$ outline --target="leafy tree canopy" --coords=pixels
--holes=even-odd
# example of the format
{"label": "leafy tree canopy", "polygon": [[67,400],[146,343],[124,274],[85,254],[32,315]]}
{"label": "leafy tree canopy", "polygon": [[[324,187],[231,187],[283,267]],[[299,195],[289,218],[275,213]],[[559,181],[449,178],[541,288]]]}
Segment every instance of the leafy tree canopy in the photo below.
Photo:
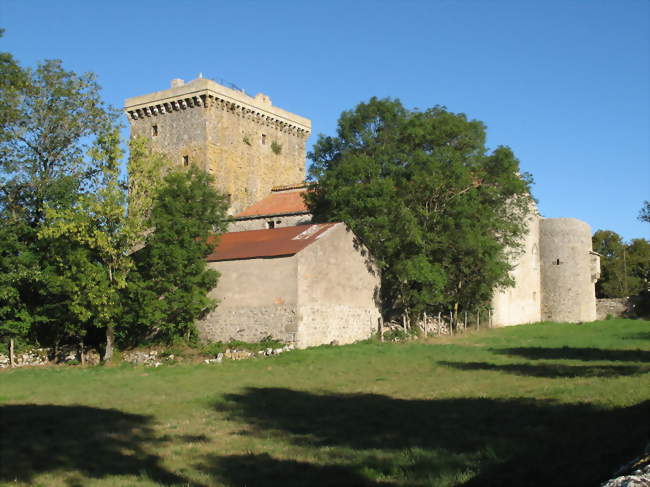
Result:
{"label": "leafy tree canopy", "polygon": [[93,74],[78,75],[73,72],[64,70],[59,60],[47,60],[33,69],[22,70],[10,62],[9,55],[5,54],[1,65],[3,77],[8,74],[11,81],[1,87],[0,119],[4,122],[0,128],[0,183],[2,190],[0,205],[19,211],[33,226],[37,226],[43,221],[45,205],[52,207],[70,204],[75,195],[92,190],[102,169],[89,155],[90,149],[114,130],[118,114],[102,102],[100,90]]}
{"label": "leafy tree canopy", "polygon": [[649,223],[650,223],[650,201],[645,201],[643,206],[638,216],[639,220]]}
{"label": "leafy tree canopy", "polygon": [[632,296],[648,290],[650,285],[650,243],[645,239],[634,239],[628,244],[615,232],[608,230],[597,230],[592,237],[593,249],[601,255],[601,275],[596,284],[596,297],[601,298],[616,298]]}
{"label": "leafy tree canopy", "polygon": [[467,310],[486,304],[496,287],[510,285],[511,258],[520,248],[532,202],[529,192],[530,176],[519,174],[519,162],[508,147],[499,147],[490,153],[485,145],[485,125],[439,106],[424,111],[408,110],[398,100],[372,98],[369,102],[359,104],[354,110],[343,112],[338,122],[337,137],[320,136],[309,156],[313,162],[309,176],[318,183],[306,199],[316,221],[344,221],[372,252],[382,270],[382,297],[386,310],[411,314],[461,307]]}
{"label": "leafy tree canopy", "polygon": [[194,321],[217,304],[205,294],[217,284],[218,272],[207,268],[205,258],[213,249],[216,242],[214,237],[226,230],[227,199],[215,190],[208,175],[203,171],[193,166],[188,171],[173,171],[165,176],[162,186],[154,198],[148,226],[151,230],[145,239],[144,247],[134,255],[136,269],[131,275],[127,290],[129,310],[125,319],[132,333],[131,339],[149,336],[168,340],[178,336],[191,336],[194,332]]}

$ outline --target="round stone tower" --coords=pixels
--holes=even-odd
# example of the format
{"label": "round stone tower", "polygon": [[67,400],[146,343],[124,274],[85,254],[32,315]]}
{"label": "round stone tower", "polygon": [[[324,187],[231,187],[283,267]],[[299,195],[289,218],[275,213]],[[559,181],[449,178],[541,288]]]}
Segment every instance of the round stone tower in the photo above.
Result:
{"label": "round stone tower", "polygon": [[541,304],[541,319],[547,321],[570,322],[579,322],[594,321],[596,317],[595,281],[597,277],[598,257],[592,251],[591,228],[584,222],[571,218],[555,218],[553,219],[542,219],[540,223],[540,248],[542,297]]}

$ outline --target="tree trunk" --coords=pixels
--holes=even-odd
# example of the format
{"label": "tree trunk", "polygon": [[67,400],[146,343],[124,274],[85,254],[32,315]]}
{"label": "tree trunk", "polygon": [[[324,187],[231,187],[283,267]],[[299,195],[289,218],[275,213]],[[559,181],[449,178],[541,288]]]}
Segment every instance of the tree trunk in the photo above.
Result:
{"label": "tree trunk", "polygon": [[10,367],[13,368],[15,367],[14,345],[14,339],[10,337],[9,348],[9,355]]}
{"label": "tree trunk", "polygon": [[83,367],[85,364],[85,358],[84,341],[82,337],[80,340],[79,346],[80,362]]}
{"label": "tree trunk", "polygon": [[112,361],[113,354],[114,336],[114,331],[112,323],[111,325],[107,325],[106,330],[106,346],[103,361],[108,364]]}

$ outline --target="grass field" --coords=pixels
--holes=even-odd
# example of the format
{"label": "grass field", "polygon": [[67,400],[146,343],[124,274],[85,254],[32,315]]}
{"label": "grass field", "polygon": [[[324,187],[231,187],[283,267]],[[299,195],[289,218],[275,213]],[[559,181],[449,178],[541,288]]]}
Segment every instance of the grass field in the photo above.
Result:
{"label": "grass field", "polygon": [[620,465],[640,453],[648,439],[650,404],[650,321],[612,320],[580,325],[548,323],[482,331],[459,337],[404,343],[367,343],[290,352],[277,357],[211,365],[175,365],[152,368],[126,366],[80,368],[71,366],[9,370],[0,373],[0,481],[3,485],[84,486],[151,486],[155,485],[226,486],[323,486],[327,485],[382,486],[595,486],[609,477]]}

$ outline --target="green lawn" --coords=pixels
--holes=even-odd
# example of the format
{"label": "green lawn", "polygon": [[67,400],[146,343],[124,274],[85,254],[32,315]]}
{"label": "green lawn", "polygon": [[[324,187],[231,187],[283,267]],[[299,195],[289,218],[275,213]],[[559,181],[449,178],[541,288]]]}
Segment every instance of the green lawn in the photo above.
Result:
{"label": "green lawn", "polygon": [[290,352],[277,357],[211,365],[174,365],[152,368],[126,366],[81,368],[68,366],[0,371],[0,481],[7,485],[80,486],[141,486],[164,485],[282,486],[329,485],[380,486],[597,486],[623,463],[640,453],[647,441],[650,400],[650,321],[613,320],[579,325],[549,323],[489,330],[458,337],[397,344],[367,343]]}

